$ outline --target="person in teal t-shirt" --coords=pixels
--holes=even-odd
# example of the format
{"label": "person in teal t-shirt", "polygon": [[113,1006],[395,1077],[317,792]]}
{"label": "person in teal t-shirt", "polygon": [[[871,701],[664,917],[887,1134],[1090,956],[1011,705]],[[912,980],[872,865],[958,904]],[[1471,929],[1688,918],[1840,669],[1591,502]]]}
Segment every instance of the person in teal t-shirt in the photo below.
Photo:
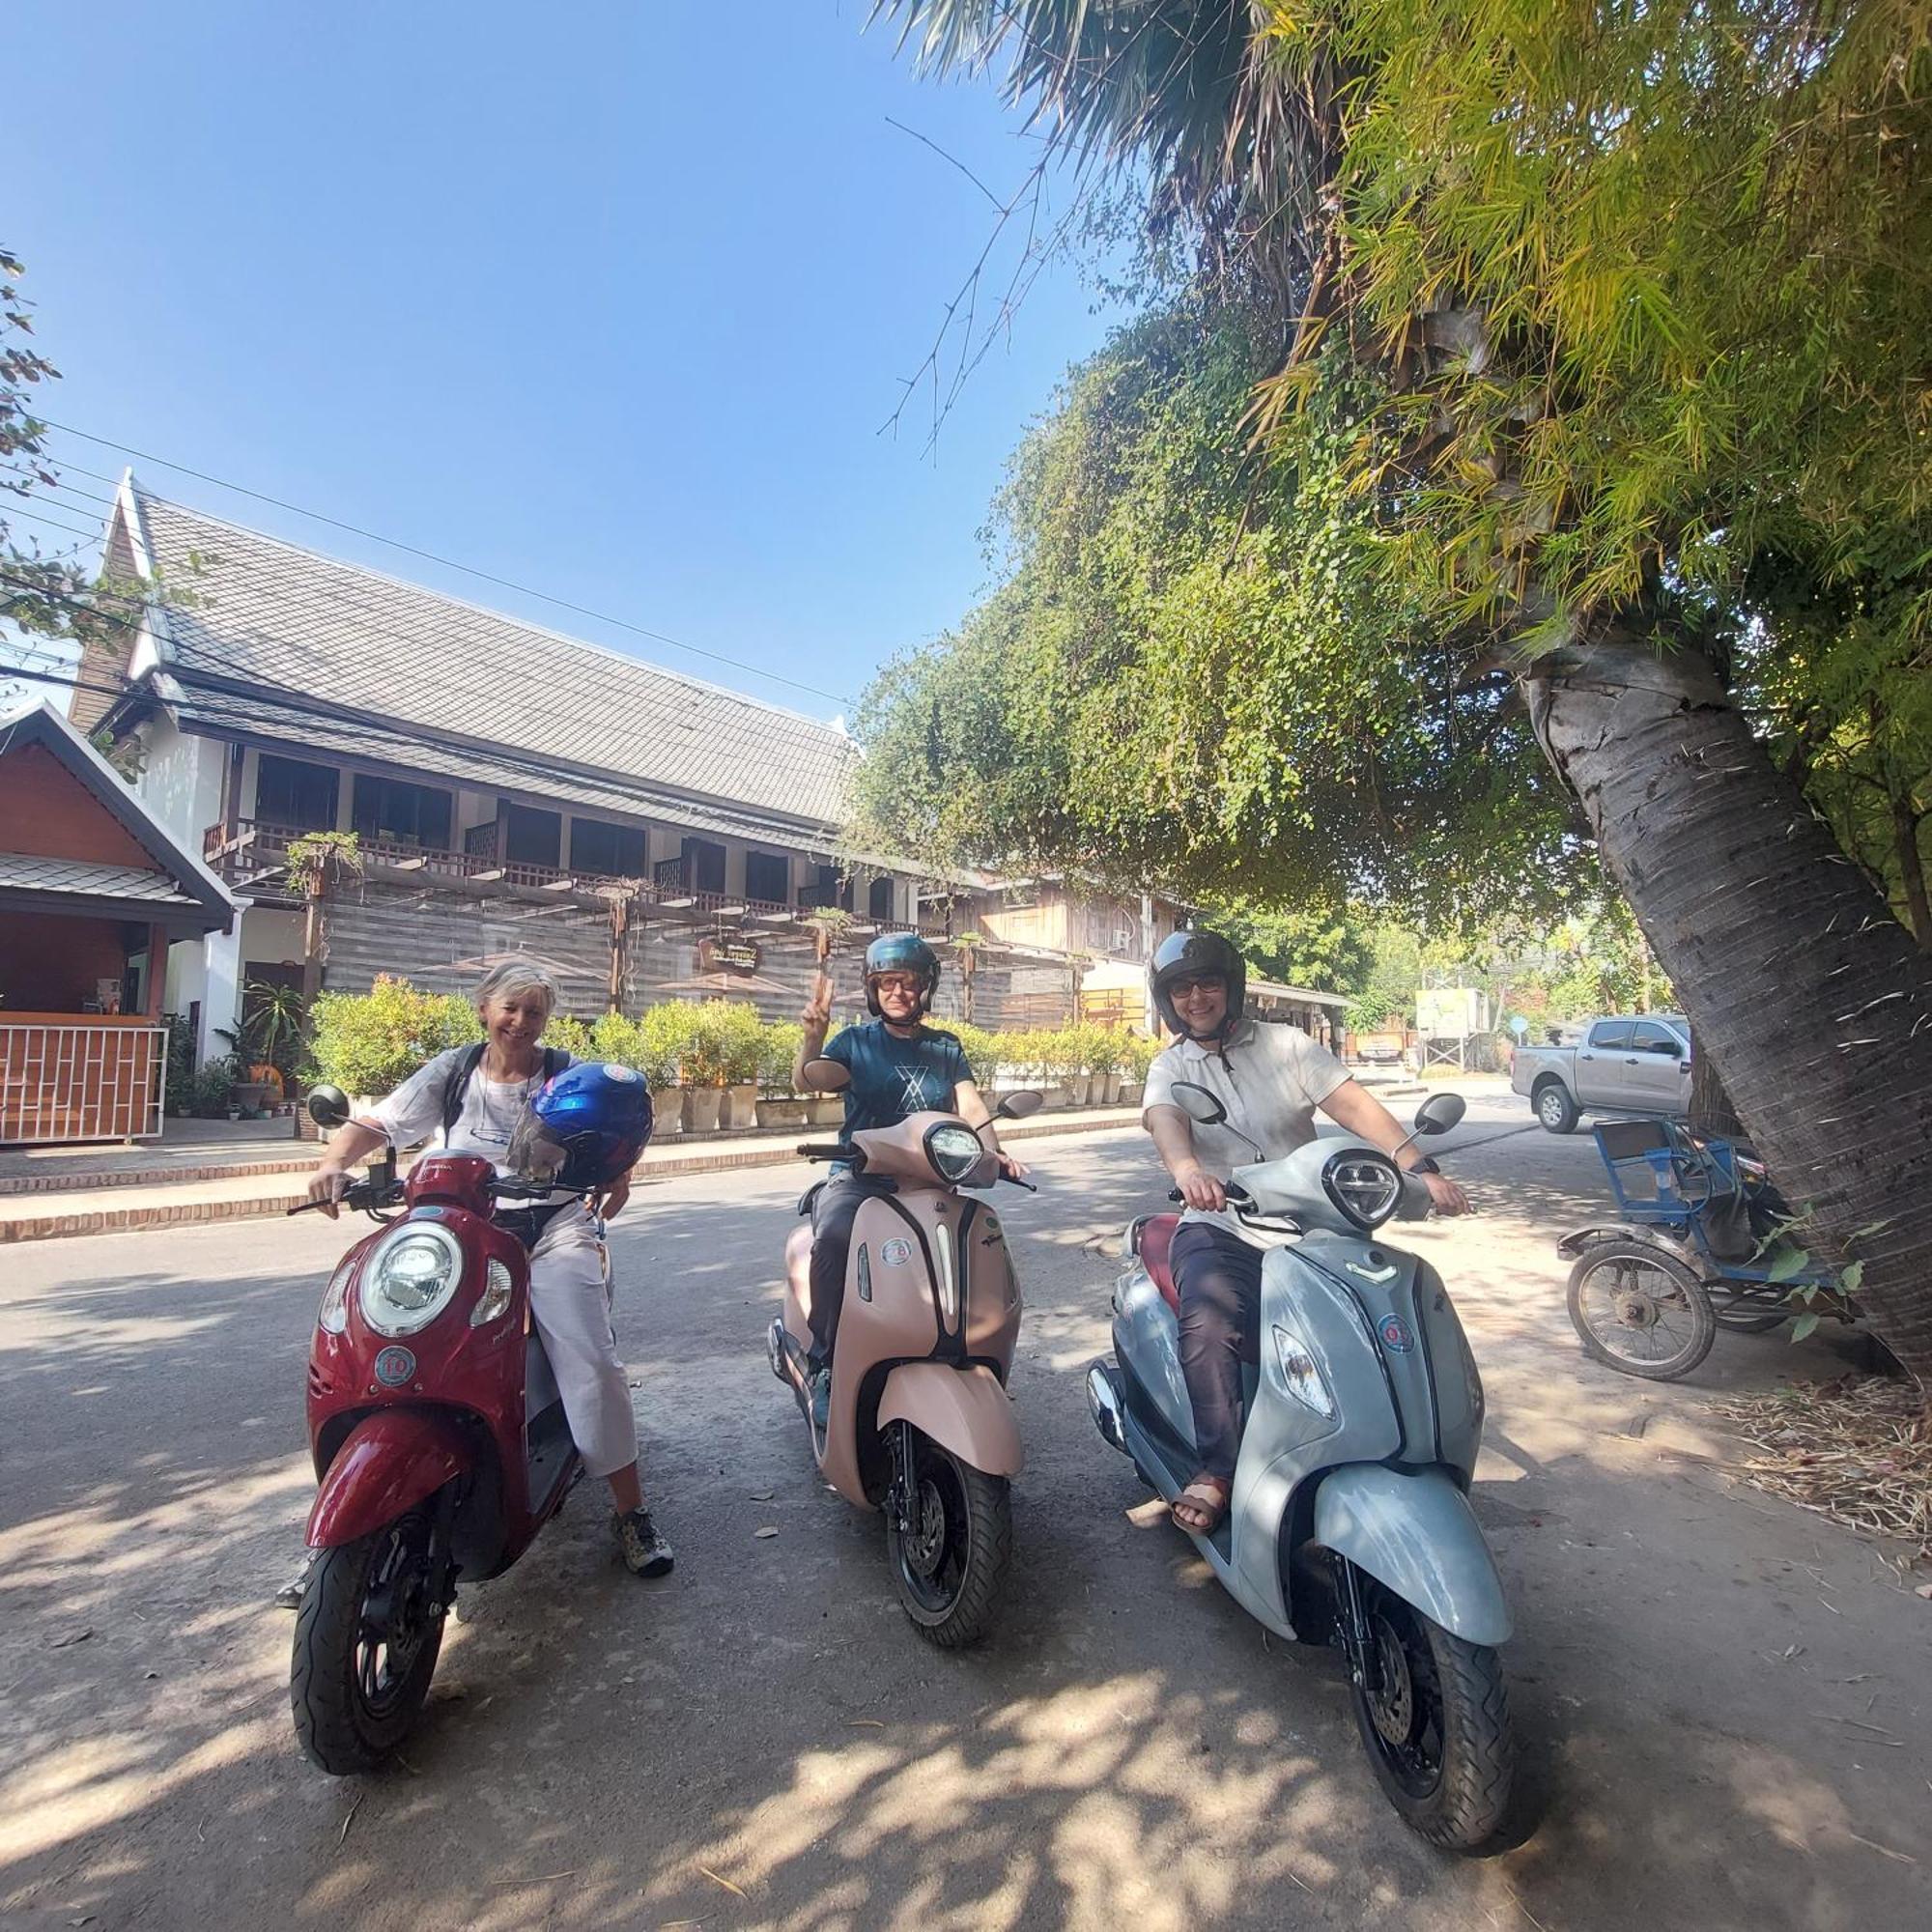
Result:
{"label": "person in teal t-shirt", "polygon": [[[895,933],[873,940],[865,956],[865,982],[871,1022],[848,1028],[826,1043],[833,989],[829,977],[821,971],[802,1018],[804,1035],[793,1071],[796,1089],[844,1094],[844,1134],[895,1124],[916,1112],[952,1111],[979,1129],[999,1154],[1003,1174],[1023,1179],[1026,1168],[999,1149],[990,1110],[980,1094],[957,1037],[924,1023],[941,972],[937,955],[917,934]],[[869,1188],[864,1178],[838,1168],[814,1197],[810,1279],[814,1413],[822,1427],[853,1220]]]}

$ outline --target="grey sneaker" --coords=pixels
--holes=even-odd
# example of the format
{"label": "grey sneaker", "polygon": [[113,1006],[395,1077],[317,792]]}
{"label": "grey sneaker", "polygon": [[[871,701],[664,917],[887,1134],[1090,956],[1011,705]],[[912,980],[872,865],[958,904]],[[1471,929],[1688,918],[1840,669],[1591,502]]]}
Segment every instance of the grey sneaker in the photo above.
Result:
{"label": "grey sneaker", "polygon": [[612,1516],[611,1528],[625,1564],[632,1574],[648,1578],[656,1578],[669,1574],[674,1565],[674,1555],[667,1539],[657,1530],[647,1510],[639,1509],[626,1514]]}
{"label": "grey sneaker", "polygon": [[304,1596],[317,1552],[311,1549],[305,1551],[298,1568],[275,1594],[272,1601],[276,1607],[291,1611],[298,1609]]}
{"label": "grey sneaker", "polygon": [[820,1367],[812,1373],[808,1385],[810,1420],[815,1433],[822,1437],[828,1427],[832,1373],[830,1367]]}

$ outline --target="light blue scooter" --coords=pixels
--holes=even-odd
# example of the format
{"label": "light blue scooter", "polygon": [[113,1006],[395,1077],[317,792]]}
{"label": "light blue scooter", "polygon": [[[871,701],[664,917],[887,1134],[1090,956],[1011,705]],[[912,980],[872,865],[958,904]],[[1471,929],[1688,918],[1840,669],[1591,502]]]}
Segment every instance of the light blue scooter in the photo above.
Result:
{"label": "light blue scooter", "polygon": [[[1473,1356],[1439,1276],[1418,1258],[1377,1240],[1375,1231],[1392,1216],[1427,1214],[1427,1193],[1384,1153],[1353,1139],[1321,1138],[1282,1159],[1236,1168],[1226,1191],[1243,1238],[1264,1250],[1258,1361],[1245,1370],[1244,1428],[1228,1514],[1196,1547],[1230,1592],[1264,1626],[1285,1638],[1338,1644],[1348,1659],[1358,1728],[1383,1791],[1407,1823],[1435,1845],[1463,1852],[1482,1850],[1504,1825],[1515,1754],[1498,1647],[1512,1632],[1500,1577],[1466,1497],[1480,1444],[1485,1399]],[[1089,1370],[1089,1403],[1102,1436],[1132,1459],[1142,1478],[1171,1503],[1200,1467],[1179,1354],[1178,1302],[1166,1261],[1179,1217],[1157,1214],[1129,1225],[1113,1303],[1115,1358]],[[1193,1083],[1175,1083],[1174,1102],[1204,1125],[1228,1123],[1218,1097]],[[1416,1116],[1417,1133],[1446,1132],[1465,1111],[1460,1095],[1429,1098]]]}

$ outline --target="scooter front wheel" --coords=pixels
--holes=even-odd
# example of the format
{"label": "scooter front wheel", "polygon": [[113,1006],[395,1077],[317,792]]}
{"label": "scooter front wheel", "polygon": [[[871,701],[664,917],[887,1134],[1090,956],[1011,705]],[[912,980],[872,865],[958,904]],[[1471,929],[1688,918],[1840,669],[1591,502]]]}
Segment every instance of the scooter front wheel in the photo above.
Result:
{"label": "scooter front wheel", "polygon": [[290,1690],[297,1733],[304,1753],[322,1770],[337,1776],[373,1770],[400,1747],[422,1708],[439,1654],[445,1617],[434,1572],[432,1523],[419,1509],[355,1542],[323,1550],[314,1563],[297,1618]]}
{"label": "scooter front wheel", "polygon": [[1353,1672],[1352,1700],[1360,1734],[1384,1795],[1412,1829],[1439,1848],[1464,1853],[1481,1851],[1501,1832],[1509,1804],[1516,1756],[1501,1662],[1495,1649],[1460,1638],[1363,1573],[1357,1572],[1370,1653]]}
{"label": "scooter front wheel", "polygon": [[906,1494],[891,1496],[886,1509],[888,1552],[902,1608],[919,1633],[937,1647],[953,1650],[971,1643],[983,1634],[995,1612],[1009,1560],[1012,1537],[1009,1484],[974,1468],[907,1423],[898,1424],[906,1437],[898,1446],[902,1468],[911,1478]]}

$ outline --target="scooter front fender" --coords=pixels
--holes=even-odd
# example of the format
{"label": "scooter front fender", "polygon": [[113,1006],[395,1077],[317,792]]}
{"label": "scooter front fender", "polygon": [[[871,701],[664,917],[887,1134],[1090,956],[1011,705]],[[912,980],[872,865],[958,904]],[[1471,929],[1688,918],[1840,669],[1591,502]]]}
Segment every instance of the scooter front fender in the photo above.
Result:
{"label": "scooter front fender", "polygon": [[882,1431],[892,1421],[906,1420],[972,1467],[991,1476],[1015,1477],[1023,1467],[1023,1451],[1010,1399],[993,1372],[980,1363],[960,1369],[933,1361],[902,1363],[889,1374],[879,1406],[878,1424]]}
{"label": "scooter front fender", "polygon": [[1501,1578],[1465,1495],[1438,1469],[1405,1474],[1379,1464],[1350,1463],[1322,1476],[1315,1502],[1314,1540],[1344,1556],[1444,1628],[1472,1644],[1500,1645],[1512,1635],[1512,1625]]}
{"label": "scooter front fender", "polygon": [[470,1467],[473,1457],[459,1432],[451,1424],[419,1409],[397,1407],[374,1411],[355,1425],[325,1473],[309,1516],[307,1542],[311,1548],[341,1547],[390,1522]]}

